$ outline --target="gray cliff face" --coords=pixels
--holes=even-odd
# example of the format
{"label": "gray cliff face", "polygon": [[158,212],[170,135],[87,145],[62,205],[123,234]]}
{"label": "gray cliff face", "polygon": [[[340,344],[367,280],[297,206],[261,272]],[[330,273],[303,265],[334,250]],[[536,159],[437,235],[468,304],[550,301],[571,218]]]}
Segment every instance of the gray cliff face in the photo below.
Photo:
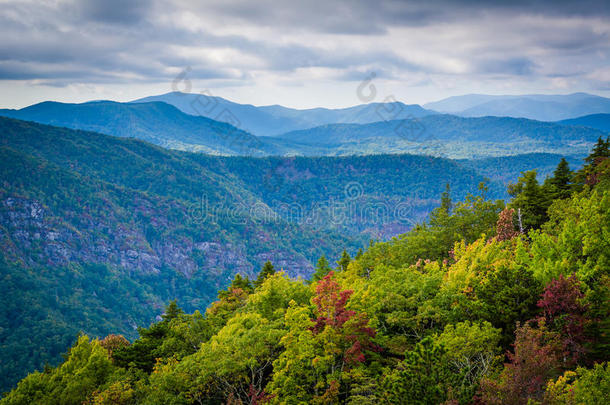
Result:
{"label": "gray cliff face", "polygon": [[[158,209],[153,202],[144,200],[136,203],[137,208],[134,214],[150,218],[148,229],[142,229],[141,225],[128,226],[122,223],[117,225],[114,211],[109,210],[101,215],[56,215],[40,202],[32,199],[14,196],[4,196],[0,201],[0,235],[4,253],[9,260],[20,262],[29,267],[42,266],[53,267],[67,265],[71,263],[102,263],[121,269],[130,274],[158,276],[166,268],[180,273],[187,279],[203,277],[209,279],[220,278],[218,285],[223,285],[237,273],[254,278],[258,270],[257,265],[270,259],[278,269],[284,269],[291,277],[306,276],[312,272],[312,266],[306,259],[281,250],[275,250],[271,243],[268,250],[249,257],[246,244],[237,244],[220,239],[214,240],[196,240],[189,236],[177,235],[166,231],[174,226],[167,212]],[[183,209],[177,205],[171,209],[179,210]]]}

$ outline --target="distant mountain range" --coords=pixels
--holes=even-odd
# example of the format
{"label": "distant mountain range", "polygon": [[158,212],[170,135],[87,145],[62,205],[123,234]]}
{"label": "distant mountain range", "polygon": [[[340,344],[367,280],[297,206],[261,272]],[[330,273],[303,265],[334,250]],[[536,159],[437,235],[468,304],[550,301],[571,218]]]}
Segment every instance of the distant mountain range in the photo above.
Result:
{"label": "distant mountain range", "polygon": [[474,94],[450,97],[439,101],[425,104],[426,109],[468,117],[501,116],[533,119],[543,121],[557,121],[587,115],[601,113],[610,113],[610,99],[585,93],[575,93],[567,95],[488,95]]}
{"label": "distant mountain range", "polygon": [[418,105],[407,105],[400,102],[364,104],[342,109],[333,109],[319,108],[299,110],[276,105],[259,107],[251,105],[235,103],[220,97],[202,94],[172,92],[166,94],[148,97],[133,101],[133,103],[163,102],[174,106],[187,114],[203,116],[229,124],[258,136],[276,136],[289,131],[304,129],[335,123],[357,123],[362,124],[387,120],[413,118],[417,118],[436,113],[427,110]]}
{"label": "distant mountain range", "polygon": [[[138,138],[167,148],[200,152],[216,155],[261,156],[335,156],[398,153],[408,153],[460,158],[476,158],[531,153],[555,153],[567,155],[584,155],[599,136],[607,136],[603,130],[588,127],[538,121],[520,118],[494,117],[468,118],[445,114],[428,115],[424,109],[416,110],[424,116],[393,120],[379,120],[369,123],[333,123],[300,130],[291,131],[272,137],[258,137],[228,124],[205,117],[190,115],[171,105],[161,102],[123,103],[101,101],[76,104],[45,102],[18,110],[0,110],[0,116],[4,116],[74,129],[89,130],[116,136]],[[350,110],[352,114],[359,108],[363,116],[371,119],[380,111],[400,110],[404,105],[396,104],[361,105]],[[349,116],[345,110],[323,110],[325,115],[334,111],[339,118]]]}
{"label": "distant mountain range", "polygon": [[282,134],[279,139],[326,149],[328,154],[334,154],[369,153],[401,153],[428,154],[458,158],[501,156],[539,152],[557,153],[566,155],[587,153],[591,145],[600,136],[606,136],[604,132],[591,128],[575,127],[526,119],[503,117],[464,118],[451,115],[431,115],[417,119],[380,122],[362,125],[348,124],[335,124]]}

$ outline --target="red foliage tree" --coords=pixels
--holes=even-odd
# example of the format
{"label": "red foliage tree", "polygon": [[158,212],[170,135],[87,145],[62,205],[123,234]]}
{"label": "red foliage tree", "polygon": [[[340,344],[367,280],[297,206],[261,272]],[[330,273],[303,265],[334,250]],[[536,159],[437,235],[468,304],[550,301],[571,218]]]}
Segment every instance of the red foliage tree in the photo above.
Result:
{"label": "red foliage tree", "polygon": [[561,344],[556,333],[548,330],[543,320],[531,320],[521,326],[517,327],[513,353],[506,353],[509,361],[505,366],[498,380],[487,378],[482,381],[479,401],[486,404],[506,404],[523,405],[527,404],[529,399],[540,400],[544,394],[546,383],[549,379],[559,375],[561,369],[560,364]]}
{"label": "red foliage tree", "polygon": [[580,289],[580,283],[575,275],[566,278],[562,274],[558,278],[550,282],[546,287],[541,298],[538,302],[538,306],[543,310],[543,316],[550,328],[560,333],[563,346],[564,362],[568,363],[567,366],[573,365],[581,358],[584,353],[584,345],[586,341],[585,326],[587,321],[584,315],[587,309],[583,302],[584,296]]}
{"label": "red foliage tree", "polygon": [[515,228],[513,220],[514,216],[515,210],[511,208],[505,208],[499,215],[496,227],[497,240],[500,241],[509,240],[518,235],[519,233]]}
{"label": "red foliage tree", "polygon": [[267,403],[275,398],[275,394],[267,393],[264,389],[258,393],[253,384],[250,384],[248,392],[248,396],[250,401],[250,405],[259,405]]}
{"label": "red foliage tree", "polygon": [[371,342],[376,333],[373,328],[368,327],[368,319],[365,314],[347,309],[346,305],[353,292],[352,290],[342,290],[337,282],[333,280],[334,272],[330,271],[316,286],[316,294],[313,299],[316,309],[317,317],[313,320],[315,324],[312,328],[313,334],[318,334],[328,327],[335,329],[344,339],[347,344],[344,356],[347,364],[355,364],[365,361],[364,351],[369,350],[378,350],[377,346]]}

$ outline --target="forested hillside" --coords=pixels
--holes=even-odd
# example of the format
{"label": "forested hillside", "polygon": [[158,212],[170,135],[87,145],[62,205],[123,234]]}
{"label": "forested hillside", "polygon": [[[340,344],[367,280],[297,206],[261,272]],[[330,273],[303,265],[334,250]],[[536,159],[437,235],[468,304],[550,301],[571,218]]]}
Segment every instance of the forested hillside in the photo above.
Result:
{"label": "forested hillside", "polygon": [[100,339],[82,334],[61,365],[30,374],[2,400],[2,404],[56,403],[61,404],[319,403],[516,404],[595,404],[610,395],[610,323],[610,142],[600,138],[580,170],[572,171],[564,159],[557,166],[552,176],[539,184],[535,172],[526,172],[507,189],[512,198],[508,203],[485,198],[485,188],[457,203],[446,191],[428,219],[410,231],[387,242],[371,243],[367,250],[352,257],[345,251],[338,262],[320,256],[315,272],[308,280],[296,279],[267,262],[255,280],[238,274],[212,305],[189,314],[180,309],[181,301],[169,303],[159,321],[139,330],[139,339],[130,341],[115,333]]}

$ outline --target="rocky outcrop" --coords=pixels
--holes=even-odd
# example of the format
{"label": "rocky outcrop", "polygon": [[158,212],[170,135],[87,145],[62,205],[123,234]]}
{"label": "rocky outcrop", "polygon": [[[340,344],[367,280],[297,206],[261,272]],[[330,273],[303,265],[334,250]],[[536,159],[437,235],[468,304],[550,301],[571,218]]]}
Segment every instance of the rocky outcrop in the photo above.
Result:
{"label": "rocky outcrop", "polygon": [[[140,224],[116,224],[114,213],[110,211],[101,216],[81,215],[77,213],[57,215],[39,201],[21,197],[4,195],[0,200],[0,238],[3,242],[3,253],[8,257],[19,261],[28,266],[62,266],[73,262],[109,264],[130,273],[155,275],[160,273],[162,268],[168,268],[180,273],[188,279],[196,276],[215,277],[230,277],[238,273],[252,277],[256,275],[260,263],[269,260],[292,276],[307,276],[312,270],[311,264],[305,259],[280,250],[272,250],[248,256],[246,244],[237,245],[223,240],[197,240],[184,236],[163,236],[164,232],[176,225],[164,211],[156,207],[153,202],[144,200],[137,201],[134,215],[150,218],[148,231]],[[175,205],[173,209],[182,209]]]}

